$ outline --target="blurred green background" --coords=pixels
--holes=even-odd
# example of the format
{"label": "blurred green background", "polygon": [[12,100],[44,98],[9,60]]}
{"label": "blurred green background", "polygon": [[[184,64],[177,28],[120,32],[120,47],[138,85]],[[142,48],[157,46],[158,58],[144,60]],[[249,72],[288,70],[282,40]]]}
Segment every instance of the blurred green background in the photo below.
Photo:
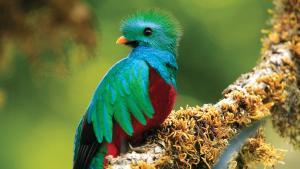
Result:
{"label": "blurred green background", "polygon": [[[178,81],[179,96],[177,101],[176,108],[216,102],[221,96],[222,90],[232,82],[241,74],[250,70],[258,62],[261,45],[260,40],[262,36],[261,29],[268,27],[266,23],[270,16],[267,11],[273,4],[268,0],[257,1],[249,0],[242,1],[238,0],[228,0],[224,1],[216,0],[187,1],[179,0],[170,1],[148,0],[132,0],[127,2],[111,0],[88,0],[83,1],[90,9],[94,18],[92,25],[96,28],[96,37],[97,44],[93,52],[86,52],[92,49],[76,44],[73,39],[66,40],[57,54],[44,46],[34,46],[33,51],[43,47],[43,51],[31,58],[30,56],[11,41],[1,41],[3,46],[0,62],[0,134],[0,169],[61,169],[72,168],[73,138],[78,121],[86,108],[97,84],[104,74],[114,63],[128,54],[130,48],[115,45],[116,39],[120,36],[119,27],[122,18],[137,11],[152,8],[158,8],[171,12],[179,21],[183,27],[184,33],[180,44],[178,62],[179,66]],[[294,151],[288,143],[277,135],[269,124],[266,132],[268,139],[279,148],[288,150],[285,160],[286,164],[277,166],[276,168],[296,169],[300,153]],[[42,64],[36,64],[34,58],[42,58]],[[43,29],[42,25],[36,27]]]}

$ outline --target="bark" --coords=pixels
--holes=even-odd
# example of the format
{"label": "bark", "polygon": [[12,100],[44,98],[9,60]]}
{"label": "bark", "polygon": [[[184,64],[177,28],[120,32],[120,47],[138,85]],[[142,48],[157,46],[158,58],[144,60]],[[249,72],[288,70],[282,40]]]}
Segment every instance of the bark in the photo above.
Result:
{"label": "bark", "polygon": [[[200,107],[188,107],[173,112],[157,131],[152,135],[150,135],[146,144],[139,147],[134,148],[127,153],[115,158],[108,157],[111,168],[211,168],[216,162],[218,158],[233,136],[239,133],[243,127],[248,125],[267,116],[271,117],[273,125],[281,136],[289,139],[291,143],[295,148],[300,147],[300,76],[299,72],[300,68],[300,39],[299,35],[300,29],[300,0],[277,0],[275,3],[275,9],[272,11],[273,17],[271,21],[272,27],[263,40],[263,47],[260,62],[248,73],[242,75],[223,92],[223,98],[215,104],[205,104]],[[243,147],[230,162],[230,168],[244,168],[261,163],[268,167],[275,165],[283,161],[283,152],[275,148],[271,145],[265,142],[262,129],[260,129],[255,136],[251,137]]]}

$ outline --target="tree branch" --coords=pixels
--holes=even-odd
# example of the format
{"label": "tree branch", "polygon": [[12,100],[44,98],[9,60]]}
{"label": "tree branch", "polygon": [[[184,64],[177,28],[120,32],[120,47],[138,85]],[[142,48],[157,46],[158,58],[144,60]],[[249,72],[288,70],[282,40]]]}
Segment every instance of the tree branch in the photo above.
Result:
{"label": "tree branch", "polygon": [[[115,169],[122,168],[211,168],[215,163],[222,152],[229,142],[232,137],[239,133],[242,128],[250,124],[267,116],[271,116],[273,124],[281,136],[289,138],[290,142],[296,147],[300,147],[300,76],[299,72],[300,68],[300,39],[299,35],[300,27],[300,0],[278,0],[274,2],[276,7],[273,13],[272,24],[272,30],[268,31],[268,35],[263,41],[262,59],[254,69],[250,72],[241,76],[223,92],[223,98],[215,104],[205,104],[201,107],[188,107],[172,112],[168,118],[154,135],[150,136],[146,144],[116,158],[109,157],[110,167]],[[230,168],[242,168],[260,163],[266,166],[272,166],[283,160],[283,152],[274,148],[273,146],[265,142],[262,130],[259,130],[254,137],[250,138],[239,153],[230,162]]]}

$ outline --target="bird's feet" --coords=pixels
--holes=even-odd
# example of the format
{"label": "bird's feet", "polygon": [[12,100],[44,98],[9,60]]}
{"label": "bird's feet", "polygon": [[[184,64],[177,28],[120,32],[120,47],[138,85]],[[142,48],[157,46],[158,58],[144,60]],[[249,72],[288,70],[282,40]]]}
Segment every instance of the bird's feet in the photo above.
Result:
{"label": "bird's feet", "polygon": [[145,146],[143,146],[133,147],[129,142],[128,146],[129,144],[129,149],[130,151],[134,151],[138,153],[145,153],[147,150]]}

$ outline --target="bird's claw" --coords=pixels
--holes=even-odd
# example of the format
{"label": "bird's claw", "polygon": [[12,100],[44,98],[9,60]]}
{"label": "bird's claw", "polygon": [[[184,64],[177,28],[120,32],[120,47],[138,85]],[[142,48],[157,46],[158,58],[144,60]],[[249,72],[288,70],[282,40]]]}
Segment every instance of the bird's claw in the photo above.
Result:
{"label": "bird's claw", "polygon": [[134,151],[138,153],[145,153],[147,150],[146,151],[145,147],[142,146],[134,147],[129,143],[128,142],[129,148],[131,151]]}

